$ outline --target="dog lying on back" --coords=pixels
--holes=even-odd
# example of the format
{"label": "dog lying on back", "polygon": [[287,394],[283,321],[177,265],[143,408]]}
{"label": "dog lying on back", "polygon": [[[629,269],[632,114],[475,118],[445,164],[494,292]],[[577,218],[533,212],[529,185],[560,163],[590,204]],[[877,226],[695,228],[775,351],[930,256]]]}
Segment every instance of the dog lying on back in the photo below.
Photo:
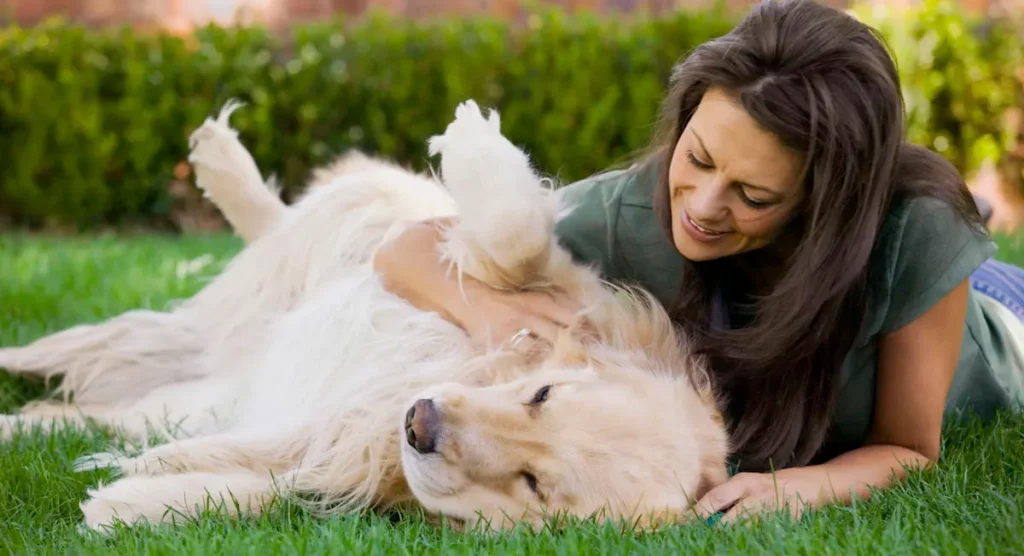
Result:
{"label": "dog lying on back", "polygon": [[[253,160],[228,124],[234,104],[203,124],[189,140],[196,180],[246,242],[245,248],[199,293],[167,312],[133,310],[100,323],[78,325],[23,346],[0,349],[0,367],[30,376],[63,376],[62,398],[33,402],[17,414],[0,416],[0,435],[9,436],[21,426],[81,426],[94,421],[141,443],[156,434],[161,442],[136,454],[110,451],[81,458],[77,469],[113,468],[121,475],[111,484],[90,490],[81,507],[86,525],[97,530],[114,523],[167,522],[212,506],[232,515],[257,515],[275,498],[297,495],[315,511],[332,512],[417,506],[466,526],[509,527],[522,522],[540,526],[552,514],[622,520],[646,528],[687,520],[699,495],[726,479],[727,438],[706,371],[653,297],[605,285],[594,270],[574,263],[554,237],[554,223],[566,207],[534,171],[526,155],[501,135],[498,113],[483,114],[472,100],[459,106],[445,133],[430,140],[430,154],[441,154],[441,181],[356,153],[320,173],[303,198],[287,207],[267,189]],[[588,339],[568,329],[553,345],[534,341],[525,351],[505,345],[486,350],[476,347],[459,327],[386,291],[372,267],[375,250],[412,223],[457,215],[442,244],[442,255],[459,271],[498,288],[563,290],[584,303],[593,335]]]}

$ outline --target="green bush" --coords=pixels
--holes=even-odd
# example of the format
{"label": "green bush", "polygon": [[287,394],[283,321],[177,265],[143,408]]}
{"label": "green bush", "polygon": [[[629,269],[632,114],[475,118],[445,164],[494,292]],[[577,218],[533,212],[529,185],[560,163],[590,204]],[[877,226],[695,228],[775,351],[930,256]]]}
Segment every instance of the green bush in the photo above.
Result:
{"label": "green bush", "polygon": [[987,162],[994,162],[1015,144],[1017,130],[1008,127],[1003,116],[1018,103],[1020,85],[1015,73],[1024,63],[1024,34],[1010,20],[991,20],[966,12],[960,0],[924,0],[910,10],[881,4],[863,5],[852,11],[864,22],[878,29],[885,37],[898,63],[909,117],[909,140],[943,154],[963,172],[971,172]]}
{"label": "green bush", "polygon": [[19,227],[62,226],[78,229],[133,222],[155,223],[166,218],[171,207],[167,187],[176,165],[187,156],[187,135],[232,96],[249,104],[232,119],[261,169],[276,174],[288,199],[298,191],[311,168],[352,146],[386,155],[419,169],[427,167],[426,138],[445,129],[457,104],[468,98],[502,109],[504,133],[531,153],[540,166],[569,180],[584,177],[644,144],[671,65],[692,46],[727,31],[734,22],[720,12],[683,12],[666,19],[640,21],[627,25],[593,17],[570,17],[555,9],[537,14],[519,28],[489,16],[415,23],[379,14],[351,24],[338,21],[301,26],[286,41],[259,29],[205,27],[187,38],[118,31],[89,31],[57,20],[29,29],[10,27],[0,31],[0,81],[12,84],[0,90],[0,134],[3,138],[0,201],[8,220]]}
{"label": "green bush", "polygon": [[[645,145],[671,66],[695,45],[729,31],[736,19],[722,11],[683,11],[662,18],[629,20],[569,15],[554,8],[535,13],[523,26],[489,17],[449,18],[416,23],[380,14],[353,22],[337,20],[298,27],[286,38],[259,29],[206,27],[187,37],[137,33],[126,29],[92,31],[55,19],[33,28],[8,27],[0,30],[0,220],[18,227],[88,229],[110,225],[166,225],[172,208],[168,185],[187,154],[187,135],[232,96],[249,104],[231,120],[263,171],[276,174],[288,200],[300,190],[311,168],[352,146],[382,154],[421,170],[427,166],[426,138],[444,129],[457,103],[470,97],[502,111],[504,133],[529,152],[540,167],[564,180],[578,179],[612,165]],[[997,66],[1006,55],[989,41],[979,41],[969,65],[936,55],[934,64],[908,63],[912,97],[926,106],[927,116],[915,115],[913,137],[934,147],[933,137],[946,136],[953,150],[995,137],[983,112],[1003,105],[1001,100],[978,102],[1004,93],[985,93],[982,85],[1006,89]],[[982,84],[956,82],[918,92],[920,77],[930,66],[947,73],[954,66]],[[946,149],[959,165],[975,162]],[[952,109],[969,104],[966,117]]]}

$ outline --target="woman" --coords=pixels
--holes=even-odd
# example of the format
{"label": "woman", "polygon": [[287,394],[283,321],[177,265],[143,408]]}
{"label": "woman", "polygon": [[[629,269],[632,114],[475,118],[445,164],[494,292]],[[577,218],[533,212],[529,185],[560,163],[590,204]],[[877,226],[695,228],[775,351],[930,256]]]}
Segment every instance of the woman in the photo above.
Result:
{"label": "woman", "polygon": [[[724,511],[726,520],[785,501],[791,510],[864,495],[904,475],[904,466],[925,466],[939,457],[941,427],[946,410],[969,408],[984,416],[1015,404],[1023,391],[1024,271],[988,260],[996,249],[985,232],[973,200],[955,169],[937,154],[905,143],[903,105],[896,67],[874,31],[841,12],[806,0],[760,3],[730,34],[701,46],[675,68],[653,152],[633,167],[592,177],[561,190],[578,208],[558,226],[557,235],[579,260],[596,264],[609,279],[640,284],[656,294],[711,361],[717,386],[729,395],[728,415],[740,473],[708,493],[699,504],[706,516]],[[574,300],[497,292],[469,280],[464,295],[436,256],[437,222],[412,228],[380,254],[377,264],[389,287],[422,308],[440,312],[480,341],[503,340],[523,328],[547,340],[573,319]]]}

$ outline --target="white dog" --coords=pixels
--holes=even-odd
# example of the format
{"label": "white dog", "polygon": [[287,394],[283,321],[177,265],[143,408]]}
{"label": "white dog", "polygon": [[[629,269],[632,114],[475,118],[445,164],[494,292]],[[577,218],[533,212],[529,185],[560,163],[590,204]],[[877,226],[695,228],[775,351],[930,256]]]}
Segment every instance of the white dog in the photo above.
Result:
{"label": "white dog", "polygon": [[[220,275],[193,297],[167,312],[134,310],[101,323],[80,325],[20,347],[0,349],[0,368],[35,376],[63,375],[63,400],[38,401],[0,421],[0,434],[8,436],[23,425],[78,426],[94,421],[141,441],[157,433],[162,442],[135,455],[109,452],[81,459],[78,468],[111,467],[123,474],[114,483],[91,490],[81,506],[87,526],[98,529],[116,522],[166,522],[214,504],[231,515],[256,515],[278,496],[311,495],[305,502],[326,513],[414,505],[470,526],[481,522],[504,528],[519,522],[538,524],[554,513],[623,519],[645,528],[687,519],[698,496],[726,479],[727,438],[705,370],[652,297],[604,285],[595,271],[575,264],[554,237],[553,226],[565,208],[532,168],[526,155],[501,135],[497,112],[485,117],[472,100],[460,106],[445,133],[430,140],[430,154],[440,154],[443,183],[355,153],[327,170],[303,198],[288,208],[265,187],[255,163],[227,124],[234,104],[199,128],[189,140],[197,181],[248,244]],[[377,247],[415,221],[453,215],[459,218],[446,232],[442,254],[458,270],[499,288],[563,290],[585,304],[597,336],[587,341],[568,331],[554,346],[536,342],[526,351],[505,345],[482,351],[457,326],[386,291],[372,268]]]}

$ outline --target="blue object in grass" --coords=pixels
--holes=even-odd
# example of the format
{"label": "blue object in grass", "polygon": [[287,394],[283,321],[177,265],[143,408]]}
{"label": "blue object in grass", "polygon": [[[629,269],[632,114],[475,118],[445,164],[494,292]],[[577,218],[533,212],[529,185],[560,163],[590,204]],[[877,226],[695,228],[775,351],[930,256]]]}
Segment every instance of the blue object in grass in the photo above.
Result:
{"label": "blue object in grass", "polygon": [[713,514],[706,519],[705,523],[710,526],[716,525],[720,521],[724,514],[722,511],[717,513]]}

